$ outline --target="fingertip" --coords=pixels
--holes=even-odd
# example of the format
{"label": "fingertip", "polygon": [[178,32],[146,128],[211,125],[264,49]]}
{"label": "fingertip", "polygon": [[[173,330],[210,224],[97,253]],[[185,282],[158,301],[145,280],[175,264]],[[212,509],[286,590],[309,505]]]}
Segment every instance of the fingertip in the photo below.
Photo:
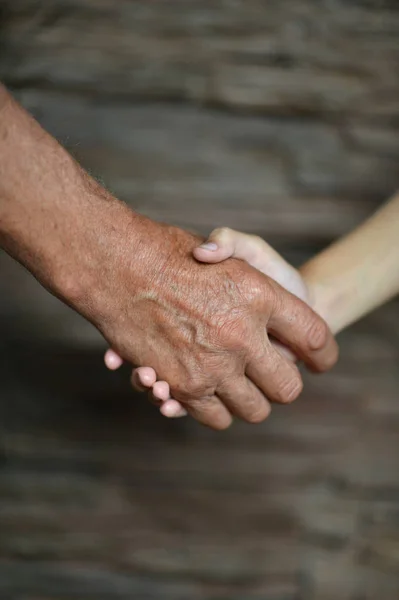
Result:
{"label": "fingertip", "polygon": [[147,388],[143,386],[140,382],[140,379],[137,373],[137,369],[134,369],[131,376],[131,384],[134,389],[141,392],[145,391]]}
{"label": "fingertip", "polygon": [[261,423],[267,419],[270,416],[271,412],[271,406],[269,402],[267,401],[262,408],[262,409],[255,413],[254,413],[247,418],[247,422],[253,424],[257,424]]}
{"label": "fingertip", "polygon": [[144,391],[152,387],[156,380],[156,373],[152,368],[148,367],[140,367],[132,371],[131,381],[132,385],[136,390],[140,391]]}
{"label": "fingertip", "polygon": [[206,241],[194,250],[194,255],[200,262],[215,263],[223,261],[235,255],[236,251],[237,243],[241,234],[227,227],[221,227],[213,230]]}
{"label": "fingertip", "polygon": [[187,411],[182,407],[180,403],[175,400],[169,400],[164,402],[160,409],[161,414],[168,418],[179,418],[187,416]]}
{"label": "fingertip", "polygon": [[218,245],[217,243],[208,241],[203,243],[198,247],[201,248],[203,250],[207,251],[214,252],[218,250]]}
{"label": "fingertip", "polygon": [[210,263],[217,262],[220,260],[219,255],[219,249],[218,249],[214,251],[207,250],[206,248],[200,246],[194,249],[193,252],[194,257],[199,261],[202,262]]}
{"label": "fingertip", "polygon": [[104,362],[106,366],[109,370],[117,370],[123,364],[123,360],[114,350],[110,349],[108,349],[105,354],[104,357]]}
{"label": "fingertip", "polygon": [[170,399],[170,389],[169,384],[165,381],[156,381],[153,386],[153,390],[152,391],[155,398],[164,401],[164,402]]}
{"label": "fingertip", "polygon": [[148,388],[153,386],[156,382],[156,374],[154,370],[150,367],[139,367],[136,371],[138,380],[141,385]]}
{"label": "fingertip", "polygon": [[314,353],[311,361],[305,360],[306,365],[311,372],[318,373],[322,373],[330,370],[337,362],[339,358],[339,347],[335,339],[331,339],[325,348],[320,351]]}
{"label": "fingertip", "polygon": [[231,257],[233,253],[229,249],[225,248],[218,248],[214,251],[210,251],[205,249],[201,247],[196,247],[193,252],[194,256],[198,261],[208,263],[217,263],[225,260]]}

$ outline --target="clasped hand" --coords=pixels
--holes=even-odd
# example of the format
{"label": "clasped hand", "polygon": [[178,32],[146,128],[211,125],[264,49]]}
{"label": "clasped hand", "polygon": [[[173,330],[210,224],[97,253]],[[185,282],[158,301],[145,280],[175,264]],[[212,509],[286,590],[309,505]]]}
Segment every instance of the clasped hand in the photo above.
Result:
{"label": "clasped hand", "polygon": [[[273,274],[272,264],[261,272],[240,260],[232,258],[218,264],[200,265],[192,256],[193,249],[201,259],[201,250],[194,250],[198,243],[196,238],[176,228],[167,228],[164,232],[172,248],[168,260],[160,262],[158,275],[153,282],[151,293],[142,295],[133,312],[147,338],[140,343],[140,365],[148,365],[152,368],[141,367],[134,375],[133,380],[138,385],[151,387],[158,378],[158,400],[175,399],[182,414],[186,411],[203,423],[217,429],[229,427],[233,415],[252,423],[263,421],[270,413],[270,402],[289,403],[296,399],[302,390],[302,380],[297,367],[282,349],[284,344],[314,371],[325,371],[333,365],[337,358],[337,346],[325,322],[299,298],[288,291],[263,273]],[[107,352],[106,361],[112,369],[120,364],[120,354],[129,360],[129,356],[112,346],[115,350]],[[257,267],[255,247],[247,244],[247,257]],[[233,254],[226,245],[224,257],[219,254],[215,262]],[[295,272],[287,266],[285,273],[289,276]],[[160,256],[165,252],[165,247],[159,247]],[[248,249],[255,254],[248,257]]]}

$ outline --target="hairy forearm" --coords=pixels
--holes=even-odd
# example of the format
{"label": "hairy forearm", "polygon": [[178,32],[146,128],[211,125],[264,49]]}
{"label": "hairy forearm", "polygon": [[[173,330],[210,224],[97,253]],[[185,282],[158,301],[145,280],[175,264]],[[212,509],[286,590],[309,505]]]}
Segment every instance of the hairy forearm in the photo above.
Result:
{"label": "hairy forearm", "polygon": [[0,246],[25,266],[52,292],[70,304],[79,303],[80,298],[104,285],[98,281],[99,273],[106,282],[109,250],[113,249],[113,263],[117,264],[121,238],[129,232],[129,251],[138,255],[150,221],[132,212],[125,204],[116,199],[90,177],[62,147],[0,86]]}
{"label": "hairy forearm", "polygon": [[310,289],[313,307],[324,317],[335,334],[390,299],[399,292],[399,194],[387,203],[374,215],[352,232],[309,261],[301,268],[301,272]]}

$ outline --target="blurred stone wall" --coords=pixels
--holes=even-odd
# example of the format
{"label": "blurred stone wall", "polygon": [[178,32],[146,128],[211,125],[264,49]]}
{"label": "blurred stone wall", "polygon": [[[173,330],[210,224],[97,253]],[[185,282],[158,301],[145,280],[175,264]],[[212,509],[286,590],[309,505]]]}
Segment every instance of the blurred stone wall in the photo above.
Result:
{"label": "blurred stone wall", "polygon": [[[228,225],[263,235],[296,262],[357,224],[399,186],[399,4],[394,0],[376,1],[313,0],[299,1],[127,0],[3,0],[0,6],[0,76],[29,110],[95,175],[133,207],[153,217],[205,232],[217,225]],[[87,343],[99,340],[93,330],[47,294],[21,269],[2,257],[1,315],[14,319],[13,334],[29,332],[35,336]]]}

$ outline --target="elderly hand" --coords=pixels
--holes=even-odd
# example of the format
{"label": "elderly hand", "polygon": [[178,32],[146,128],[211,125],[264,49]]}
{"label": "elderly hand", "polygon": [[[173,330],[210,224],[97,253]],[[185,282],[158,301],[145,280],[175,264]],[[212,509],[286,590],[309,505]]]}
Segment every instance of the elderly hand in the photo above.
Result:
{"label": "elderly hand", "polygon": [[[163,355],[140,363],[153,366],[139,368],[132,378],[136,385],[151,386],[159,379],[154,388],[154,397],[160,401],[172,397],[180,402],[172,410],[182,415],[185,409],[203,422],[216,428],[224,428],[231,422],[231,413],[251,422],[261,421],[270,413],[269,401],[288,403],[295,399],[303,388],[297,367],[270,343],[267,332],[283,344],[287,345],[314,370],[321,371],[328,369],[337,359],[337,347],[324,322],[303,302],[269,278],[240,261],[231,260],[215,265],[200,265],[191,259],[190,254],[198,244],[197,239],[175,228],[167,228],[173,242],[178,242],[178,264],[172,260],[164,269],[164,286],[161,291],[168,296],[167,306],[178,304],[182,313],[182,331],[178,336],[179,342],[174,348],[184,352],[185,362],[193,352],[189,370],[180,363],[174,367],[173,346],[163,349]],[[248,237],[226,229],[219,233],[221,251],[213,253],[213,261],[223,260],[232,255],[246,257],[259,267],[265,267],[265,241],[260,248],[260,239],[251,237],[252,243],[243,244]],[[274,274],[285,272],[281,282],[299,295],[305,294],[305,289],[298,273],[270,248],[268,266],[262,270]],[[105,357],[111,369],[120,365],[120,359],[116,351],[109,351]],[[195,255],[205,261],[209,251],[196,247]],[[179,329],[179,318],[168,331],[169,336]],[[183,333],[188,320],[194,327],[189,335]],[[181,343],[181,335],[193,343],[186,345]],[[160,367],[154,367],[154,359]],[[281,261],[286,269],[281,269]],[[171,250],[169,256],[176,254]],[[161,244],[159,253],[163,252]]]}

